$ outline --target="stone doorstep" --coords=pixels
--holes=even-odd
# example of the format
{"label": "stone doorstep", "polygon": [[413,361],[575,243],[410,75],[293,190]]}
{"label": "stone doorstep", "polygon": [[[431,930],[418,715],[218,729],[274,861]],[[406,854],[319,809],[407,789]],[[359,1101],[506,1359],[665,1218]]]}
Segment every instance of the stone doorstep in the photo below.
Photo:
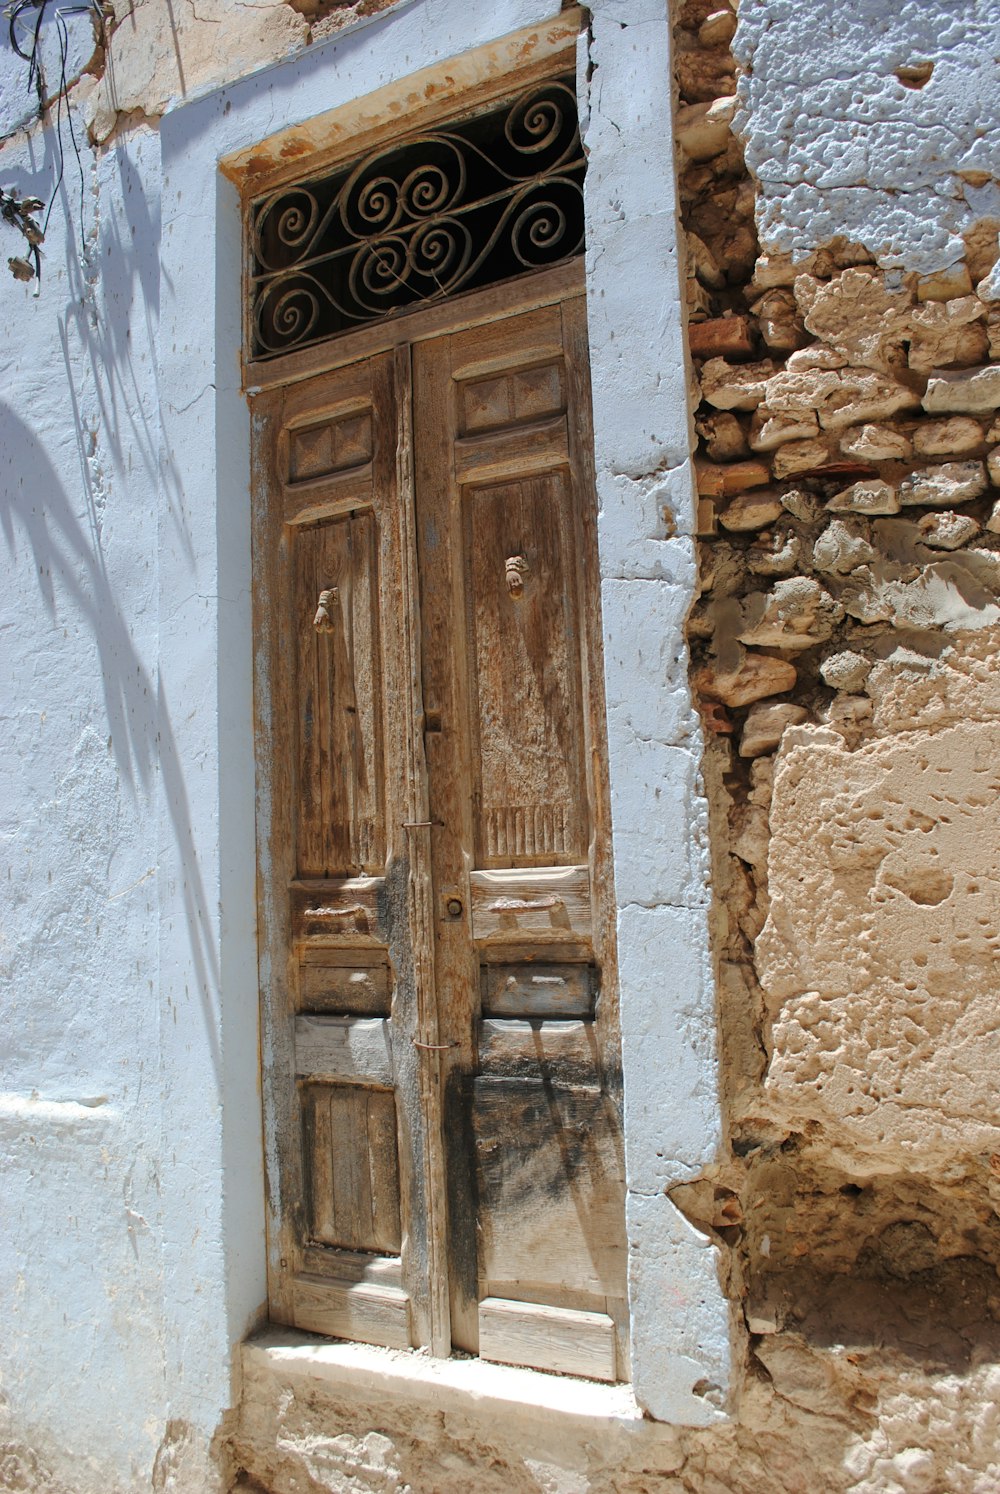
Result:
{"label": "stone doorstep", "polygon": [[498,1364],[472,1358],[434,1359],[419,1351],[388,1349],[354,1342],[321,1340],[286,1328],[268,1329],[246,1341],[240,1350],[243,1379],[241,1413],[261,1400],[271,1403],[279,1387],[306,1381],[312,1394],[328,1394],[332,1399],[384,1407],[387,1401],[403,1403],[413,1410],[460,1413],[484,1419],[506,1416],[520,1422],[539,1420],[571,1434],[592,1437],[596,1424],[602,1424],[606,1432],[673,1438],[677,1429],[645,1419],[628,1384],[608,1384]]}

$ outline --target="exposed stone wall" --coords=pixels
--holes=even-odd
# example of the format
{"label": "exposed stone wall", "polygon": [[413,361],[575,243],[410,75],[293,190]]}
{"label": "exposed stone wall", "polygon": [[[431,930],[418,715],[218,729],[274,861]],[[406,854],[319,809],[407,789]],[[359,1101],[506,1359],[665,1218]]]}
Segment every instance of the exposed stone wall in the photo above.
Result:
{"label": "exposed stone wall", "polygon": [[[681,206],[689,247],[689,341],[696,378],[701,595],[689,621],[693,675],[705,720],[731,1164],[670,1196],[730,1248],[731,1292],[742,1300],[749,1337],[743,1423],[780,1403],[814,1454],[834,1422],[854,1433],[813,1476],[832,1489],[988,1489],[1000,1480],[990,1408],[979,1400],[996,1377],[1000,1335],[1000,1135],[995,1102],[995,974],[1000,925],[996,799],[1000,781],[1000,366],[996,221],[951,202],[950,237],[913,225],[908,252],[889,234],[819,242],[815,222],[829,223],[830,196],[804,187],[784,216],[775,174],[796,152],[786,140],[766,159],[759,117],[748,136],[752,178],[730,124],[748,126],[751,105],[774,109],[757,70],[736,80],[730,53],[736,18],[690,0],[676,20]],[[764,21],[789,30],[786,12],[751,4],[734,43],[740,60],[783,70]],[[917,87],[900,58],[878,97]],[[806,67],[804,94],[830,92]],[[800,113],[799,163],[813,122]],[[754,202],[768,242],[761,253],[754,230]],[[773,1488],[807,1487],[791,1469]],[[964,1430],[949,1412],[962,1400]],[[817,117],[814,145],[830,124]]]}

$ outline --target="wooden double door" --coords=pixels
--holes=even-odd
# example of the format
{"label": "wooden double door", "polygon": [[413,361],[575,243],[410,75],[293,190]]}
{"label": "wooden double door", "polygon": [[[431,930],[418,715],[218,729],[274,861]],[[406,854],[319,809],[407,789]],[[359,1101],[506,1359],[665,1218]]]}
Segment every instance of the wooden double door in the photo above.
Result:
{"label": "wooden double door", "polygon": [[519,312],[409,341],[254,398],[255,526],[254,534],[261,978],[269,1207],[271,1317],[319,1333],[446,1355],[455,1347],[491,1359],[613,1380],[627,1377],[626,1272],[619,1052],[586,328],[580,295]]}

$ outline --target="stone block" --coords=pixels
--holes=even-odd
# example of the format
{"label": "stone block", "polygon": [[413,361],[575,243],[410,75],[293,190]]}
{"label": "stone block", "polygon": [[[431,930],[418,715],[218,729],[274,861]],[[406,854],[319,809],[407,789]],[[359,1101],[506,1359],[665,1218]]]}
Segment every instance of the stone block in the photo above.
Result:
{"label": "stone block", "polygon": [[739,493],[744,489],[762,486],[770,482],[770,468],[765,462],[750,460],[734,462],[730,464],[715,465],[696,460],[695,465],[696,484],[699,495],[713,497],[727,497]]}
{"label": "stone block", "polygon": [[772,488],[760,488],[747,493],[741,494],[732,501],[720,516],[722,527],[732,532],[749,532],[763,528],[777,520],[782,515],[783,507],[780,496]]}
{"label": "stone block", "polygon": [[836,575],[847,575],[861,566],[869,565],[876,560],[877,553],[866,538],[862,528],[839,520],[833,520],[816,540],[813,550],[813,565],[821,573]]}
{"label": "stone block", "polygon": [[757,320],[763,340],[772,351],[779,353],[790,353],[800,348],[806,339],[803,325],[794,296],[789,289],[774,288],[754,302],[751,309]]}
{"label": "stone block", "polygon": [[696,690],[705,698],[736,708],[792,690],[796,681],[797,671],[790,662],[761,654],[745,653],[741,660],[732,667],[715,664],[705,665],[695,673],[693,682]]}
{"label": "stone block", "polygon": [[688,231],[685,236],[688,253],[689,266],[693,266],[694,273],[703,286],[716,290],[723,288],[727,280],[712,252],[698,234]]}
{"label": "stone block", "polygon": [[980,527],[976,520],[969,515],[962,515],[949,511],[927,513],[920,519],[917,526],[922,543],[930,548],[951,551],[968,543],[979,535]]}
{"label": "stone block", "polygon": [[[707,907],[677,908],[619,904],[619,976],[622,993],[622,1033],[625,1086],[626,1177],[629,1189],[651,1194],[698,1171],[715,1158],[720,1142],[720,1124],[714,1090],[718,1078]],[[664,1065],[670,1063],[671,1085],[663,1085]]]}
{"label": "stone block", "polygon": [[714,462],[732,462],[749,454],[747,440],[742,427],[735,415],[726,411],[699,419],[696,423],[696,428],[704,443],[708,457]]}
{"label": "stone block", "polygon": [[695,523],[695,498],[692,463],[687,459],[679,466],[640,480],[605,470],[598,471],[598,547],[603,576],[659,578],[674,584],[694,576],[694,553],[689,538]]}
{"label": "stone block", "polygon": [[[671,215],[660,213],[625,223],[611,217],[604,205],[588,195],[587,260],[591,278],[587,303],[594,410],[595,449],[598,464],[639,479],[664,466],[676,466],[689,455],[688,407],[685,398],[664,400],[664,383],[676,388],[687,358],[679,303],[681,280],[677,265],[676,227]],[[636,286],[657,287],[647,295],[636,294]]]}
{"label": "stone block", "polygon": [[692,324],[688,328],[689,347],[692,356],[706,359],[715,357],[734,358],[752,357],[754,350],[754,342],[750,321],[745,315],[714,318]]}
{"label": "stone block", "polygon": [[777,480],[804,475],[821,469],[831,460],[832,442],[823,438],[817,438],[786,443],[775,452],[772,462],[772,473]]}
{"label": "stone block", "polygon": [[[692,750],[634,736],[616,743],[610,749],[612,789],[611,800],[615,862],[615,893],[620,906],[631,903],[647,906],[668,904],[679,907],[696,903],[705,897],[705,875],[694,830],[702,813],[698,758]],[[609,724],[614,728],[623,713],[609,713]]]}
{"label": "stone block", "polygon": [[903,289],[889,290],[880,271],[858,267],[848,268],[828,283],[805,274],[795,280],[794,293],[807,329],[853,364],[888,371],[903,361],[901,347],[910,330],[911,295]]}
{"label": "stone block", "polygon": [[811,412],[800,412],[795,414],[775,413],[762,404],[754,412],[749,435],[749,444],[753,450],[761,452],[771,451],[790,441],[814,438],[818,434],[818,424],[816,416]]}
{"label": "stone block", "polygon": [[916,291],[918,301],[948,301],[954,298],[970,294],[973,288],[970,274],[966,265],[960,262],[935,273],[919,277],[917,282]]}
{"label": "stone block", "polygon": [[719,1281],[716,1247],[684,1218],[667,1197],[628,1195],[626,1207],[630,1296],[640,1307],[633,1320],[633,1382],[637,1401],[653,1417],[676,1424],[706,1427],[725,1419],[729,1391],[730,1335],[729,1307]]}
{"label": "stone block", "polygon": [[985,492],[987,487],[986,469],[981,461],[945,462],[938,466],[916,470],[901,482],[898,490],[901,506],[924,506],[948,508],[975,500]]}
{"label": "stone block", "polygon": [[778,761],[770,817],[772,833],[768,870],[770,913],[756,948],[757,970],[773,1017],[773,1049],[766,1086],[770,1107],[782,1124],[798,1128],[818,1122],[837,1156],[883,1169],[936,1172],[956,1156],[1000,1150],[1000,1129],[996,1109],[995,973],[1000,945],[1000,881],[983,870],[1000,865],[1000,820],[983,808],[994,801],[1000,722],[992,719],[908,733],[905,752],[894,738],[863,743],[852,750],[811,728],[797,727],[797,744],[784,749]]}
{"label": "stone block", "polygon": [[838,622],[843,618],[843,610],[813,577],[799,576],[778,581],[770,591],[750,593],[743,602],[742,626],[738,636],[741,642],[751,646],[795,651],[808,648],[829,638]]}
{"label": "stone block", "polygon": [[677,110],[675,122],[675,138],[689,160],[699,162],[710,160],[726,151],[732,139],[731,128],[737,100],[731,96],[704,102],[680,106]]}
{"label": "stone block", "polygon": [[790,703],[764,703],[750,707],[739,744],[739,752],[741,757],[756,757],[774,750],[779,744],[787,726],[803,724],[808,718],[808,713],[803,707]]}
{"label": "stone block", "polygon": [[829,656],[823,661],[820,670],[823,679],[831,688],[848,692],[857,692],[863,688],[872,667],[869,659],[853,650],[843,650]]}
{"label": "stone block", "polygon": [[990,413],[1000,407],[1000,366],[988,365],[981,367],[953,372],[945,371],[932,373],[922,402],[923,408],[930,413],[949,412]]}
{"label": "stone block", "polygon": [[768,382],[776,373],[776,366],[770,359],[742,365],[730,365],[720,357],[707,362],[700,372],[702,397],[717,410],[753,411],[762,400]]}
{"label": "stone block", "polygon": [[825,506],[831,512],[854,512],[866,515],[890,515],[900,512],[900,502],[896,491],[890,484],[878,479],[857,481],[833,496]]}
{"label": "stone block", "polygon": [[989,356],[988,335],[984,324],[985,306],[976,296],[968,296],[943,303],[930,302],[915,309],[912,315],[908,363],[915,371],[928,374],[937,368],[967,367],[980,364]]}
{"label": "stone block", "polygon": [[926,421],[918,424],[913,433],[913,448],[918,456],[962,456],[977,450],[983,443],[983,429],[980,423],[968,416],[954,416],[942,419]]}
{"label": "stone block", "polygon": [[658,579],[607,579],[602,583],[601,600],[604,631],[605,686],[607,710],[626,741],[636,738],[676,744],[689,738],[694,727],[689,691],[686,653],[679,645],[691,596],[690,584],[673,585]]}
{"label": "stone block", "polygon": [[862,461],[907,460],[912,454],[912,444],[910,438],[903,432],[892,426],[870,423],[849,428],[840,436],[839,447],[844,454]]}
{"label": "stone block", "polygon": [[1000,446],[991,450],[988,454],[986,460],[987,470],[990,482],[994,486],[1000,486]]}

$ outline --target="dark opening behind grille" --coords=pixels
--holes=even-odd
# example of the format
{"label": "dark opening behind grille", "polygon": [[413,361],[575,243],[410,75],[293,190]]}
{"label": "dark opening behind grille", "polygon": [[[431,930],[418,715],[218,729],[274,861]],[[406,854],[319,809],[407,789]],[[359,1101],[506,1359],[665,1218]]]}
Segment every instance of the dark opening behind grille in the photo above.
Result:
{"label": "dark opening behind grille", "polygon": [[412,135],[324,177],[288,186],[250,205],[251,356],[261,360],[327,339],[347,330],[426,303],[555,264],[582,251],[584,155],[580,141],[573,79],[567,76],[536,85],[500,106],[454,125]]}

